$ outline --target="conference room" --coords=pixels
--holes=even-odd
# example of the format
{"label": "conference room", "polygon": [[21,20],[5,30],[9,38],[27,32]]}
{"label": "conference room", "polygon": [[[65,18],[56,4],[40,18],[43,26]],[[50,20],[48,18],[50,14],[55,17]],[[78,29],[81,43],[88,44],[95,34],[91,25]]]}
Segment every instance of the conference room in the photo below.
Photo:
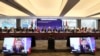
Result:
{"label": "conference room", "polygon": [[15,55],[22,56],[92,56],[99,56],[100,50],[100,37],[100,23],[99,6],[99,0],[96,1],[92,0],[88,0],[89,4],[88,2],[87,4],[87,0],[49,0],[10,0],[0,0],[0,56],[17,56]]}

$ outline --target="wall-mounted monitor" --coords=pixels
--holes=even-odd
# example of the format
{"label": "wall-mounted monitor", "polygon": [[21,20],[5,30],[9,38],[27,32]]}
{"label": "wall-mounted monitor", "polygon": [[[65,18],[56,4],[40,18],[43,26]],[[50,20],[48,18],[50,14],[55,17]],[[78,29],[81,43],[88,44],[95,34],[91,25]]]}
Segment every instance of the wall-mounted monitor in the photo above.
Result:
{"label": "wall-mounted monitor", "polygon": [[74,53],[95,53],[96,47],[95,38],[93,37],[70,37],[70,44],[71,52]]}
{"label": "wall-mounted monitor", "polygon": [[17,37],[19,38],[13,37],[8,37],[4,38],[3,48],[2,49],[4,53],[18,53],[16,54],[21,53],[30,53],[31,51],[30,52],[31,46],[31,37],[19,37],[21,38]]}

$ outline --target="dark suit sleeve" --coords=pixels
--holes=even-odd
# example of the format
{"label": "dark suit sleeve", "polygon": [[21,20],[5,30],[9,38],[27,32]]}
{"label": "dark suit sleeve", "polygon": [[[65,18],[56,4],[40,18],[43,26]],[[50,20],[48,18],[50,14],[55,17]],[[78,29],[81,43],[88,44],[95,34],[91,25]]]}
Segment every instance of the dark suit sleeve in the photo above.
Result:
{"label": "dark suit sleeve", "polygon": [[16,47],[13,47],[13,52],[16,53],[17,53]]}
{"label": "dark suit sleeve", "polygon": [[88,45],[86,45],[86,49],[85,50],[81,44],[80,47],[80,51],[83,52],[89,52],[90,50],[90,46]]}
{"label": "dark suit sleeve", "polygon": [[16,47],[13,47],[14,54],[15,53],[21,52],[19,53],[23,52],[21,51],[24,50],[24,47],[19,48],[19,49],[18,51]]}
{"label": "dark suit sleeve", "polygon": [[71,46],[71,50],[74,50],[74,48],[75,47]]}
{"label": "dark suit sleeve", "polygon": [[89,51],[90,49],[90,45],[86,45],[86,46],[88,49]]}
{"label": "dark suit sleeve", "polygon": [[80,51],[83,52],[84,52],[83,46],[81,44],[80,46]]}

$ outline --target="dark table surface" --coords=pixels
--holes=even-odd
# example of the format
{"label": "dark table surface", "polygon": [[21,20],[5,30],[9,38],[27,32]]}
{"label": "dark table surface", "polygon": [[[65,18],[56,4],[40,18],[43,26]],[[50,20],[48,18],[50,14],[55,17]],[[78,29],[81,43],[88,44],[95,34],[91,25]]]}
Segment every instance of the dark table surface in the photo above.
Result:
{"label": "dark table surface", "polygon": [[5,37],[35,37],[37,39],[49,39],[47,38],[52,37],[56,39],[66,39],[68,37],[84,37],[88,36],[99,37],[100,35],[100,33],[0,33],[0,37],[4,38]]}

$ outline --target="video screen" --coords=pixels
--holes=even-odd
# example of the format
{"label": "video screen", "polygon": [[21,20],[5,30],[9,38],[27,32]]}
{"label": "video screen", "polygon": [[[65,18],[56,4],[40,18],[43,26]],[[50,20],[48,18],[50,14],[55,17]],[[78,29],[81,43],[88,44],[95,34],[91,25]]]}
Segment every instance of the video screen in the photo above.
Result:
{"label": "video screen", "polygon": [[95,38],[93,37],[71,37],[70,39],[70,43],[71,53],[94,53],[96,49]]}
{"label": "video screen", "polygon": [[62,20],[60,19],[49,19],[48,21],[48,17],[47,19],[37,19],[37,23],[36,21],[37,25],[37,27],[39,27],[41,29],[45,27],[47,30],[50,26],[51,29],[54,29],[56,27],[58,29],[62,27]]}
{"label": "video screen", "polygon": [[11,38],[8,37],[6,38],[4,38],[3,48],[2,48],[4,53],[30,53],[31,51],[31,37],[24,37],[20,38],[22,37],[18,38],[20,37],[16,38],[17,37],[13,38],[15,37],[9,37]]}

